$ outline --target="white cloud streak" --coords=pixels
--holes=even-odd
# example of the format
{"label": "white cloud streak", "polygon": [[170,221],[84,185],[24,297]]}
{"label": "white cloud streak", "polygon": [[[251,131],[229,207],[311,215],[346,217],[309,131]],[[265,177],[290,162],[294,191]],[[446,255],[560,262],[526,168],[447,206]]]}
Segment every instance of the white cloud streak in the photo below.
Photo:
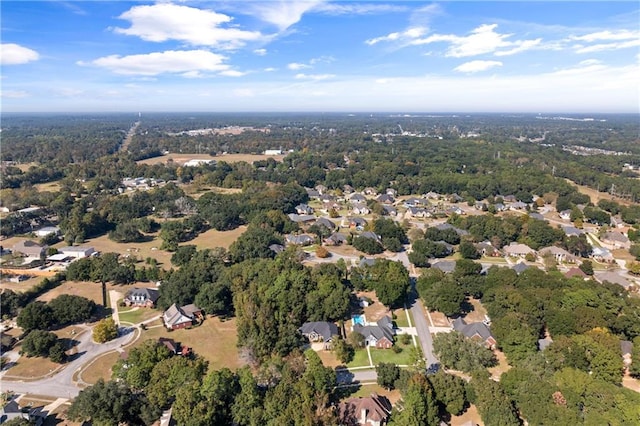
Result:
{"label": "white cloud streak", "polygon": [[466,73],[473,73],[478,72],[485,71],[492,68],[499,67],[503,65],[503,63],[499,61],[481,60],[474,60],[460,65],[453,70],[456,71]]}
{"label": "white cloud streak", "polygon": [[[173,74],[180,74],[191,78],[199,76],[201,72],[208,72],[219,73],[223,71],[229,71],[229,65],[222,63],[227,57],[204,50],[191,50],[189,51],[167,51],[125,56],[111,55],[94,60],[89,64],[107,69],[117,74],[152,76],[168,73]],[[79,61],[78,65],[89,65]]]}
{"label": "white cloud streak", "polygon": [[324,0],[307,0],[303,1],[291,0],[278,0],[276,1],[267,1],[251,3],[246,6],[250,9],[249,13],[268,23],[275,25],[281,32],[287,29],[291,26],[299,22],[303,15],[307,12],[322,4]]}
{"label": "white cloud streak", "polygon": [[0,45],[0,65],[16,65],[25,64],[39,59],[40,55],[36,51],[14,43],[4,43]]}

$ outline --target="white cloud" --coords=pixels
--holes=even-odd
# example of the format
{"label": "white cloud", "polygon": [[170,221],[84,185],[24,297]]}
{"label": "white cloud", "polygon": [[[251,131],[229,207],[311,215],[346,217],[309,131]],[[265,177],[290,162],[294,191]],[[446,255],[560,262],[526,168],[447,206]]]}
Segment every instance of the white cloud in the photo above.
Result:
{"label": "white cloud", "polygon": [[222,27],[223,24],[228,24],[232,21],[232,17],[210,10],[196,8],[168,3],[158,3],[160,4],[135,6],[118,17],[131,22],[131,26],[127,28],[114,28],[116,33],[140,37],[143,41],[162,42],[169,40],[175,40],[195,45],[232,49],[242,46],[248,41],[258,40],[265,37],[259,32],[247,31],[232,27]]}
{"label": "white cloud", "polygon": [[256,49],[252,52],[255,54],[259,56],[265,56],[267,54],[267,50],[263,48],[259,48],[261,49]]}
{"label": "white cloud", "polygon": [[573,36],[569,37],[570,40],[577,41],[593,42],[600,41],[615,41],[632,39],[636,39],[640,38],[640,31],[634,31],[622,30],[614,32],[607,30],[601,31],[578,36]]}
{"label": "white cloud", "polygon": [[331,15],[343,15],[348,14],[357,15],[380,14],[403,12],[407,11],[409,7],[392,4],[355,3],[319,3],[314,9],[315,12],[328,14]]}
{"label": "white cloud", "polygon": [[18,99],[25,98],[29,96],[29,93],[25,91],[19,90],[3,90],[1,91],[0,92],[0,97],[3,98],[14,99]]}
{"label": "white cloud", "polygon": [[226,70],[220,72],[219,75],[230,77],[239,77],[247,75],[247,72],[243,72],[235,70]]}
{"label": "white cloud", "polygon": [[12,43],[4,43],[0,45],[0,64],[5,65],[17,65],[39,60],[39,54],[34,50]]}
{"label": "white cloud", "polygon": [[117,74],[134,75],[153,76],[165,73],[181,74],[190,77],[198,76],[198,72],[220,72],[228,70],[229,66],[223,62],[227,57],[204,50],[191,50],[189,51],[167,51],[125,56],[112,55],[96,59],[89,63],[79,62],[78,65],[93,65],[105,68]]}
{"label": "white cloud", "polygon": [[273,67],[268,67],[263,70],[263,71],[268,72],[273,72],[277,70],[277,68]]}
{"label": "white cloud", "polygon": [[316,81],[329,79],[335,77],[335,75],[331,74],[308,74],[300,73],[295,75],[295,79],[306,80],[314,80]]}
{"label": "white cloud", "polygon": [[371,39],[365,41],[365,43],[369,45],[373,45],[381,42],[402,41],[411,41],[416,39],[420,37],[426,33],[427,29],[424,27],[413,27],[401,32],[394,32],[387,35]]}
{"label": "white cloud", "polygon": [[453,70],[455,71],[467,73],[473,73],[487,70],[496,67],[502,66],[504,64],[498,61],[480,60],[474,60],[460,65]]}
{"label": "white cloud", "polygon": [[551,75],[562,76],[572,76],[580,75],[589,74],[607,69],[607,66],[600,61],[595,59],[589,59],[580,62],[575,66],[565,68],[552,72]]}
{"label": "white cloud", "polygon": [[578,45],[574,46],[576,49],[576,53],[582,54],[607,50],[616,50],[640,46],[640,37],[639,39],[623,41],[624,42],[608,43],[603,43],[586,46]]}
{"label": "white cloud", "polygon": [[[495,31],[497,24],[484,24],[471,31],[470,35],[464,36],[460,36],[452,34],[435,34],[425,38],[413,40],[410,44],[417,45],[423,45],[438,42],[446,42],[450,44],[445,56],[452,57],[465,57],[493,53],[497,56],[503,56],[521,52],[532,48],[540,43],[541,39],[529,40],[517,40],[513,41],[507,40],[514,34],[501,34]],[[510,49],[508,50],[500,50],[498,49]]]}
{"label": "white cloud", "polygon": [[251,3],[247,6],[251,9],[249,12],[266,22],[274,24],[281,32],[300,21],[304,13],[309,11],[322,4],[324,0],[307,0],[303,1],[293,0],[280,0],[276,1],[267,1]]}
{"label": "white cloud", "polygon": [[312,68],[311,65],[306,64],[302,63],[289,63],[287,66],[288,69],[293,70],[298,70]]}

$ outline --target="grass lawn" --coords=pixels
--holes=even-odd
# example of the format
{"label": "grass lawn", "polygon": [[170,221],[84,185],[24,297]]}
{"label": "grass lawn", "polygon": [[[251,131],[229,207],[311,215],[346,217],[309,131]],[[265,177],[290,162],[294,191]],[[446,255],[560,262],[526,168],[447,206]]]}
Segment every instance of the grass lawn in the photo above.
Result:
{"label": "grass lawn", "polygon": [[247,227],[245,226],[241,226],[233,230],[227,231],[219,231],[212,229],[200,234],[192,240],[179,245],[196,245],[198,250],[206,249],[207,248],[222,247],[226,249],[241,235],[246,231]]}
{"label": "grass lawn", "polygon": [[[170,338],[184,346],[188,346],[199,356],[209,361],[209,369],[219,369],[225,367],[235,369],[241,366],[238,354],[236,320],[232,319],[223,322],[217,317],[208,317],[202,324],[191,329],[168,331],[164,326],[151,328],[143,331],[139,339],[133,346],[137,346],[147,339],[157,339],[161,337]],[[161,324],[160,320],[153,322],[150,326]]]}
{"label": "grass lawn", "polygon": [[94,384],[101,378],[107,381],[111,379],[111,367],[117,362],[120,357],[120,353],[116,351],[109,352],[97,358],[85,369],[80,372],[80,377],[85,383]]}
{"label": "grass lawn", "polygon": [[376,384],[366,384],[368,385],[363,385],[346,388],[340,388],[339,393],[340,391],[341,400],[345,400],[349,398],[362,397],[369,397],[373,392],[381,396],[386,396],[392,404],[394,404],[401,399],[401,395],[398,389],[390,391]]}
{"label": "grass lawn", "polygon": [[[401,309],[397,309],[393,311],[393,314],[395,314],[396,318],[394,321],[395,322],[397,327],[409,327],[409,324],[405,310],[403,308]],[[409,314],[411,318],[412,326],[413,324],[413,316],[412,318],[411,313],[409,310]]]}
{"label": "grass lawn", "polygon": [[[122,255],[129,254],[136,257],[140,260],[143,261],[149,257],[156,259],[160,266],[168,270],[171,266],[170,260],[172,253],[159,249],[163,241],[158,237],[157,234],[148,234],[152,239],[149,241],[137,243],[118,243],[109,239],[107,235],[89,239],[82,246],[92,246],[97,251],[103,253],[107,253],[111,252],[118,253]],[[57,245],[63,246],[66,243],[62,242]],[[143,262],[137,265],[142,266]],[[163,219],[158,221],[162,223]]]}
{"label": "grass lawn", "polygon": [[412,362],[411,358],[411,352],[410,350],[413,346],[412,342],[411,344],[405,346],[396,341],[396,346],[400,346],[403,350],[399,353],[395,353],[392,349],[379,349],[371,348],[371,354],[374,366],[380,363],[393,363],[397,365],[408,365]]}
{"label": "grass lawn", "polygon": [[348,367],[355,367],[370,366],[368,355],[366,349],[360,349],[355,351],[354,357],[352,361],[347,364]]}
{"label": "grass lawn", "polygon": [[[67,294],[81,296],[93,301],[97,304],[102,304],[102,298],[101,285],[100,283],[81,281],[66,281],[57,287],[48,291],[37,298],[38,301],[48,302],[62,294]],[[107,285],[107,291],[113,288],[111,285]]]}
{"label": "grass lawn", "polygon": [[126,322],[132,324],[136,324],[154,317],[154,316],[161,315],[160,311],[154,309],[144,308],[119,308],[119,312],[118,315],[121,322]]}
{"label": "grass lawn", "polygon": [[[61,366],[60,365],[51,361],[47,358],[37,357],[33,357],[29,358],[25,356],[21,356],[16,363],[7,372],[4,378],[8,380],[32,380],[37,379],[46,375]],[[16,350],[21,350],[19,345],[13,348]]]}

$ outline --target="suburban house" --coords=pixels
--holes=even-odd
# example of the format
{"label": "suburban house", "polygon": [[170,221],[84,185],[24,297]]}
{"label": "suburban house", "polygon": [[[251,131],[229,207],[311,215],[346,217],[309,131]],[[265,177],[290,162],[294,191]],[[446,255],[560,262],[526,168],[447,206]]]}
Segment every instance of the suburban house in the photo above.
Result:
{"label": "suburban house", "polygon": [[301,215],[308,215],[313,214],[314,210],[313,208],[306,204],[300,204],[295,207],[296,213],[300,214]]}
{"label": "suburban house", "polygon": [[474,245],[476,249],[482,256],[495,257],[501,256],[501,252],[496,248],[488,241],[484,241]]}
{"label": "suburban house", "polygon": [[124,300],[125,305],[128,306],[147,307],[151,308],[155,306],[155,303],[159,297],[159,290],[152,288],[133,288],[126,293]]}
{"label": "suburban house", "polygon": [[578,278],[588,279],[588,278],[587,274],[583,272],[580,268],[576,267],[570,269],[563,275],[567,278],[580,277]]}
{"label": "suburban house", "polygon": [[476,322],[467,324],[462,318],[459,317],[454,319],[452,325],[453,329],[461,333],[466,337],[475,341],[483,343],[487,348],[494,349],[497,342],[492,335],[488,326],[482,322]]}
{"label": "suburban house", "polygon": [[287,215],[293,222],[298,223],[302,223],[314,221],[316,217],[312,215],[300,215],[295,213],[291,213]]}
{"label": "suburban house", "polygon": [[38,426],[43,424],[49,413],[43,410],[44,406],[37,407],[33,408],[29,406],[25,407],[20,407],[18,403],[14,398],[0,409],[0,423],[4,423],[16,419],[22,419],[30,424]]}
{"label": "suburban house", "polygon": [[330,220],[324,217],[321,217],[316,220],[315,224],[320,225],[321,225],[332,231],[336,228],[336,224]]}
{"label": "suburban house", "polygon": [[460,236],[468,236],[469,232],[465,230],[456,227],[448,223],[441,223],[443,224],[436,225],[435,228],[442,231],[444,230],[451,229],[455,230],[456,233]]}
{"label": "suburban house", "polygon": [[338,407],[338,412],[340,425],[351,426],[361,425],[366,426],[382,426],[387,424],[391,413],[392,407],[391,403],[386,397],[377,395],[376,393],[372,393],[370,397],[364,397],[350,398],[340,403]]}
{"label": "suburban house", "polygon": [[332,340],[333,336],[339,336],[340,334],[339,330],[336,324],[329,322],[322,321],[318,322],[308,322],[303,324],[299,329],[300,333],[311,342],[321,342],[325,345],[322,347],[326,350],[331,349]]}
{"label": "suburban house", "polygon": [[309,235],[304,234],[296,235],[292,235],[290,234],[285,237],[285,239],[287,243],[296,245],[305,246],[313,244],[315,242],[315,238]]}
{"label": "suburban house", "polygon": [[382,242],[380,236],[373,232],[369,231],[365,231],[360,234],[360,237],[372,239],[380,243]]}
{"label": "suburban house", "polygon": [[432,269],[433,268],[438,269],[445,273],[452,273],[455,269],[456,265],[456,261],[454,260],[441,260],[439,261],[431,264]]}
{"label": "suburban house", "polygon": [[585,232],[581,230],[574,226],[562,226],[562,229],[567,236],[579,236]]}
{"label": "suburban house", "polygon": [[526,208],[527,206],[527,204],[523,202],[517,201],[516,202],[510,203],[508,207],[511,210],[522,210]]}
{"label": "suburban house", "polygon": [[394,206],[390,205],[383,205],[383,209],[386,215],[392,216],[396,216],[397,214],[397,210]]}
{"label": "suburban house", "polygon": [[39,258],[43,256],[47,247],[39,244],[37,242],[29,240],[23,240],[13,245],[12,249],[14,253],[15,252],[20,253],[28,257],[34,257]]}
{"label": "suburban house", "polygon": [[362,191],[367,195],[374,196],[378,195],[378,193],[376,189],[371,187],[367,187]]}
{"label": "suburban house", "polygon": [[318,191],[318,193],[322,195],[327,193],[328,189],[327,187],[321,184],[318,184],[315,188],[316,191]]}
{"label": "suburban house", "polygon": [[595,260],[599,262],[607,263],[611,263],[615,262],[615,259],[609,249],[607,249],[603,247],[593,247],[592,252],[592,258]]}
{"label": "suburban house", "polygon": [[424,199],[425,198],[410,197],[404,201],[404,205],[407,207],[423,207],[428,205],[429,204],[428,200]]}
{"label": "suburban house", "polygon": [[197,319],[203,319],[203,311],[195,305],[191,304],[179,307],[174,303],[163,314],[163,320],[166,327],[170,330],[185,328],[192,326]]}
{"label": "suburban house", "polygon": [[511,269],[512,269],[519,275],[527,269],[528,269],[532,266],[530,266],[525,263],[521,261],[511,267]]}
{"label": "suburban house", "polygon": [[58,253],[77,259],[88,257],[96,253],[94,247],[72,246],[63,247],[58,249]]}
{"label": "suburban house", "polygon": [[271,244],[268,248],[272,251],[277,254],[282,252],[286,249],[285,248],[283,245],[273,243],[275,244]]}
{"label": "suburban house", "polygon": [[547,256],[550,256],[554,258],[556,262],[561,263],[575,263],[577,260],[577,258],[566,250],[556,246],[551,246],[540,249],[538,252],[539,257],[544,258]]}
{"label": "suburban house", "polygon": [[305,188],[306,192],[310,199],[318,199],[320,198],[320,194],[317,190],[310,188]]}
{"label": "suburban house", "polygon": [[367,224],[366,220],[360,217],[351,217],[347,219],[349,222],[348,224],[349,228],[354,228],[358,230],[358,231],[362,231]]}
{"label": "suburban house", "polygon": [[394,335],[393,323],[390,317],[385,316],[376,322],[376,325],[367,325],[355,324],[353,327],[353,331],[362,334],[365,339],[365,345],[381,349],[388,349],[392,347],[394,343],[393,337]]}
{"label": "suburban house", "polygon": [[324,242],[326,245],[333,246],[337,246],[348,243],[347,242],[347,236],[341,233],[333,233],[332,235],[326,238],[325,238]]}
{"label": "suburban house", "polygon": [[503,251],[506,256],[523,258],[529,254],[535,254],[536,252],[528,246],[520,243],[512,242],[507,246],[503,247]]}
{"label": "suburban house", "polygon": [[616,249],[622,248],[625,249],[630,249],[631,243],[628,237],[622,233],[618,231],[608,231],[599,239],[611,248]]}
{"label": "suburban house", "polygon": [[365,215],[370,213],[370,210],[365,203],[358,203],[354,205],[352,209],[352,213],[360,215]]}
{"label": "suburban house", "polygon": [[388,194],[381,194],[375,199],[379,202],[385,204],[393,204],[395,201],[394,197],[392,195]]}
{"label": "suburban house", "polygon": [[405,212],[405,218],[408,219],[415,217],[425,218],[430,217],[432,216],[430,212],[423,208],[415,207],[408,207],[406,211]]}
{"label": "suburban house", "polygon": [[349,199],[351,203],[357,204],[366,202],[366,198],[364,195],[357,193],[353,194],[352,194]]}
{"label": "suburban house", "polygon": [[422,196],[427,199],[434,199],[436,200],[440,198],[440,194],[437,193],[433,191],[430,191]]}
{"label": "suburban house", "polygon": [[612,271],[606,271],[604,272],[596,272],[594,277],[598,282],[603,283],[606,281],[613,284],[617,284],[630,291],[633,290],[636,285],[634,282],[629,281],[624,277]]}
{"label": "suburban house", "polygon": [[61,231],[59,227],[55,226],[47,226],[34,231],[35,235],[40,238],[45,237],[51,235],[59,235]]}
{"label": "suburban house", "polygon": [[568,209],[560,212],[559,213],[560,218],[564,220],[570,220],[571,215],[571,211],[572,210]]}
{"label": "suburban house", "polygon": [[397,190],[393,188],[388,188],[385,190],[385,194],[390,196],[393,197],[397,197]]}

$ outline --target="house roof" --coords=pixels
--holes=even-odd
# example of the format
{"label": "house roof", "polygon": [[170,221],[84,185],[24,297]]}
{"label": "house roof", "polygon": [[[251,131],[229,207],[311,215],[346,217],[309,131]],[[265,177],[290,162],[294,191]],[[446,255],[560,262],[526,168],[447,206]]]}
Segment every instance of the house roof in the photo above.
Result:
{"label": "house roof", "polygon": [[329,240],[334,243],[338,244],[342,244],[347,242],[347,238],[344,234],[340,233],[334,233],[325,240]]}
{"label": "house roof", "polygon": [[163,317],[165,324],[173,326],[174,325],[181,324],[187,322],[192,322],[195,316],[192,309],[186,309],[184,308],[196,306],[194,305],[187,305],[181,308],[174,303],[163,313]]}
{"label": "house roof", "polygon": [[576,267],[572,268],[564,274],[566,278],[579,277],[583,277],[581,278],[587,277],[587,273],[586,275],[580,268]]}
{"label": "house roof", "polygon": [[360,421],[363,411],[368,425],[373,424],[369,422],[376,422],[376,424],[382,424],[389,419],[392,408],[390,401],[385,397],[372,393],[370,397],[366,397],[350,398],[345,401],[340,403],[338,409],[341,422],[345,424],[352,424]]}
{"label": "house roof", "polygon": [[540,339],[538,341],[538,346],[541,351],[547,348],[553,341],[550,337],[546,337],[548,338]]}
{"label": "house roof", "polygon": [[355,324],[352,330],[361,334],[366,338],[373,337],[378,341],[384,338],[388,339],[389,341],[393,342],[393,333],[392,329],[386,326],[372,325],[368,325],[364,326],[360,324]]}
{"label": "house roof", "polygon": [[316,224],[324,226],[330,230],[332,230],[336,228],[336,224],[330,220],[324,217],[321,217],[316,220]]}
{"label": "house roof", "polygon": [[435,226],[436,229],[441,230],[453,229],[460,236],[465,236],[469,235],[469,232],[465,230],[456,227],[448,223],[443,223]]}
{"label": "house roof", "polygon": [[503,251],[507,254],[523,254],[536,253],[533,249],[526,245],[525,244],[512,242],[507,246],[503,247]]}
{"label": "house roof", "polygon": [[443,260],[445,261],[440,261],[433,263],[432,264],[432,268],[435,268],[441,270],[441,271],[446,273],[450,273],[454,271],[456,266],[456,262],[452,260]]}
{"label": "house roof", "polygon": [[159,290],[152,288],[133,288],[126,293],[126,298],[132,298],[138,296],[138,297],[142,296],[145,300],[149,300],[155,303],[159,296]]}
{"label": "house roof", "polygon": [[605,241],[610,241],[623,243],[627,243],[629,242],[629,238],[620,232],[618,231],[608,231],[602,236],[601,240]]}
{"label": "house roof", "polygon": [[571,236],[573,235],[578,236],[584,233],[585,232],[573,226],[562,226],[563,231],[564,231],[567,236]]}
{"label": "house roof", "polygon": [[515,265],[511,267],[518,275],[523,272],[527,269],[531,267],[523,262],[520,262]]}
{"label": "house roof", "polygon": [[46,248],[46,247],[34,241],[28,240],[24,240],[16,243],[12,246],[13,251],[22,253],[27,254],[32,254],[39,253]]}
{"label": "house roof", "polygon": [[171,352],[176,353],[179,351],[179,347],[180,345],[172,339],[168,338],[160,337],[158,340],[159,343],[165,345]]}
{"label": "house roof", "polygon": [[324,341],[327,342],[333,337],[331,336],[339,335],[339,331],[337,325],[334,323],[323,321],[317,322],[307,322],[302,325],[299,329],[300,333],[304,335],[315,333],[323,337]]}
{"label": "house roof", "polygon": [[632,284],[623,277],[615,272],[608,271],[601,273],[597,273],[593,276],[600,282],[608,281],[608,282],[620,285],[626,289]]}
{"label": "house roof", "polygon": [[292,221],[297,223],[306,222],[316,219],[314,215],[301,215],[293,213],[291,213],[287,215]]}
{"label": "house roof", "polygon": [[454,330],[461,332],[465,336],[469,338],[477,335],[481,337],[485,341],[490,338],[494,338],[493,337],[490,330],[488,326],[481,322],[476,322],[467,324],[462,318],[459,317],[453,320],[453,326]]}
{"label": "house roof", "polygon": [[556,246],[549,246],[539,250],[539,254],[544,255],[548,253],[552,254],[553,255],[563,255],[567,257],[573,257],[573,255],[566,250]]}
{"label": "house roof", "polygon": [[631,341],[621,340],[620,343],[622,355],[628,355],[632,354],[633,347],[633,343]]}
{"label": "house roof", "polygon": [[314,238],[310,236],[305,234],[300,234],[302,235],[287,235],[286,237],[286,241],[292,244],[299,245],[301,245],[310,244],[314,242]]}
{"label": "house roof", "polygon": [[377,241],[380,241],[380,237],[375,233],[370,231],[365,231],[360,234],[360,237],[373,239]]}

